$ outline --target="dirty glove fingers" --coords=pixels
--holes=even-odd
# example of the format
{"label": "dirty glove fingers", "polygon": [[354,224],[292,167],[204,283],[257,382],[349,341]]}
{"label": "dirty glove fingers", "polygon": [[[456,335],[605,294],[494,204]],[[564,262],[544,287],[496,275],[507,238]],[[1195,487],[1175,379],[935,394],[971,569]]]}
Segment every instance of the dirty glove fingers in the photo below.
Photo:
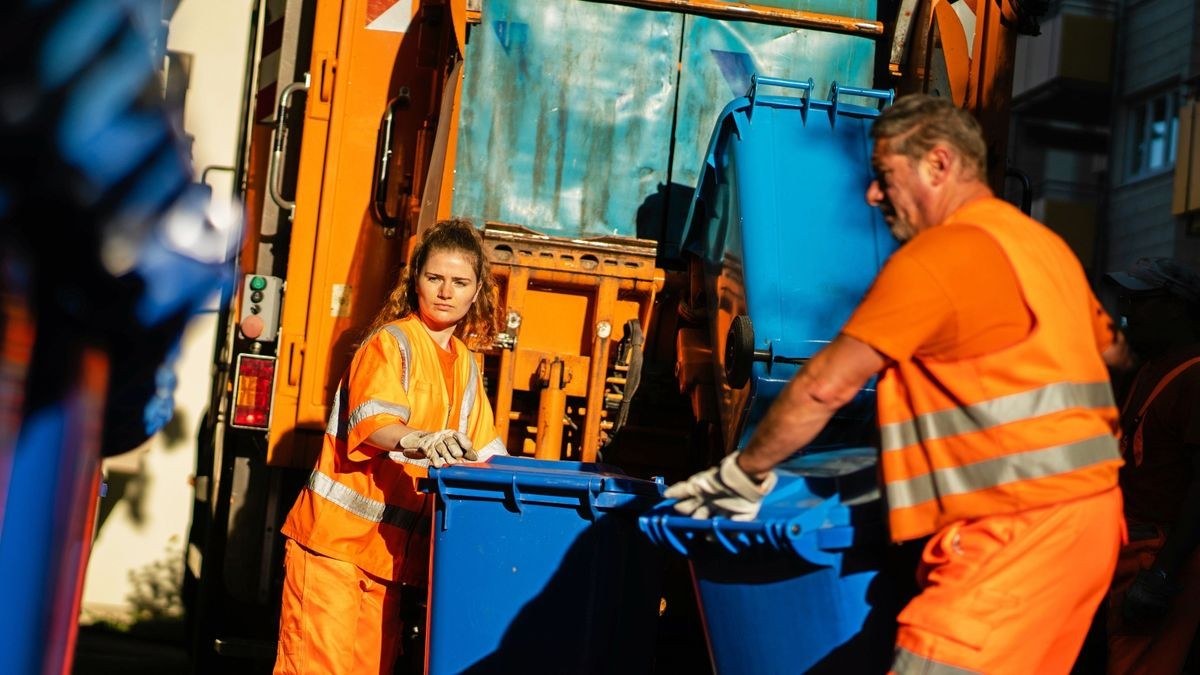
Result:
{"label": "dirty glove fingers", "polygon": [[448,465],[458,463],[462,455],[462,451],[454,441],[452,436],[444,436],[436,441],[433,445],[432,449],[433,453]]}
{"label": "dirty glove fingers", "polygon": [[462,432],[454,431],[454,438],[458,444],[462,451],[462,458],[467,461],[478,461],[478,456],[473,448],[473,444],[470,438]]}
{"label": "dirty glove fingers", "polygon": [[[664,491],[664,496],[669,499],[683,499],[694,496],[693,492],[688,481],[682,481],[671,485]],[[675,506],[678,510],[678,505]]]}
{"label": "dirty glove fingers", "polygon": [[448,449],[451,454],[456,460],[461,461],[466,455],[466,451],[471,445],[469,439],[463,434],[457,431],[452,431],[445,437],[445,442]]}

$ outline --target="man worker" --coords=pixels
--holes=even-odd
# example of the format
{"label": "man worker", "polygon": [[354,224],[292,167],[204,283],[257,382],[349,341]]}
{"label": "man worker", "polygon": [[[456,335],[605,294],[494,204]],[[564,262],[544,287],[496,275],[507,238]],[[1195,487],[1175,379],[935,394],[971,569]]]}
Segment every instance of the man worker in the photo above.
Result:
{"label": "man worker", "polygon": [[872,127],[874,178],[865,194],[904,245],[891,257],[839,335],[808,362],[783,389],[743,449],[666,491],[680,513],[697,517],[755,518],[762,496],[774,486],[773,467],[809,443],[832,416],[876,374],[881,446],[880,467],[892,541],[901,542],[928,536],[918,574],[921,593],[899,614],[894,673],[1068,673],[1111,578],[1123,532],[1117,476],[1121,461],[1114,434],[1117,416],[1106,366],[1123,358],[1124,348],[1071,250],[1059,237],[995,196],[985,182],[986,147],[977,121],[945,99],[910,94],[883,111]]}
{"label": "man worker", "polygon": [[1108,622],[1109,674],[1171,675],[1183,671],[1200,619],[1200,413],[1200,273],[1170,258],[1142,258],[1129,270],[1106,277],[1119,287],[1119,302],[1128,342],[1141,363],[1121,411],[1121,448],[1126,462],[1119,474],[1130,541],[1121,549],[1109,599]]}

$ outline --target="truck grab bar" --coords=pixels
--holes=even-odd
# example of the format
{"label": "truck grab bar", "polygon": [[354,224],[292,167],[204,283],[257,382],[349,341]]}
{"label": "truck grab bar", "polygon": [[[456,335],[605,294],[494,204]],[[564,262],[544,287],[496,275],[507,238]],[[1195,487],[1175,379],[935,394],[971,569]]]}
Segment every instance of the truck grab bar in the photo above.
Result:
{"label": "truck grab bar", "polygon": [[290,83],[281,90],[278,101],[277,112],[273,134],[273,148],[268,169],[268,191],[271,198],[279,207],[288,210],[289,222],[294,215],[295,201],[283,199],[278,183],[281,172],[279,168],[282,161],[287,124],[287,114],[289,110],[293,93],[298,90],[303,90],[307,91],[310,85],[310,75],[305,72],[303,81]]}
{"label": "truck grab bar", "polygon": [[371,208],[373,215],[389,236],[393,235],[400,222],[400,216],[387,213],[387,192],[390,175],[391,160],[394,153],[392,141],[393,137],[394,118],[398,110],[407,109],[411,103],[411,94],[408,87],[403,86],[398,89],[397,95],[389,104],[380,124],[377,138],[375,164],[375,178]]}

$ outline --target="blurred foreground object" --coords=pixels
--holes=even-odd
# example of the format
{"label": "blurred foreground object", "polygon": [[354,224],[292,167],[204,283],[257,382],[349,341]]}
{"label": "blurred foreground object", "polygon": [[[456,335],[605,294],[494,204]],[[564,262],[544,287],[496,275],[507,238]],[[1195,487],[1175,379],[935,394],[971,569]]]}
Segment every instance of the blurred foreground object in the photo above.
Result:
{"label": "blurred foreground object", "polygon": [[203,301],[228,284],[227,264],[239,233],[238,209],[210,207],[203,187],[192,184],[191,160],[163,100],[149,37],[135,25],[133,0],[17,1],[0,7],[0,328],[4,336],[0,383],[0,573],[12,583],[0,615],[0,673],[70,672],[78,606],[98,495],[100,456],[128,451],[157,431],[170,418],[173,382],[168,363],[188,319]]}

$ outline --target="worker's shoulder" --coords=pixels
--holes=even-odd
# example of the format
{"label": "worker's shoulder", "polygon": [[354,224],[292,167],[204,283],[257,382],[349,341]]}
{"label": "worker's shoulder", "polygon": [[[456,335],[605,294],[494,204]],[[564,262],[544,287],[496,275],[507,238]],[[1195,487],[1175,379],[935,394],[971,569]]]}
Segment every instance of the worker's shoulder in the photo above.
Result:
{"label": "worker's shoulder", "polygon": [[1003,250],[999,242],[983,225],[966,222],[953,222],[940,225],[923,232],[897,251],[897,255],[919,261],[926,266],[932,265],[938,268],[970,266],[979,263],[986,264],[991,260],[1003,262]]}

